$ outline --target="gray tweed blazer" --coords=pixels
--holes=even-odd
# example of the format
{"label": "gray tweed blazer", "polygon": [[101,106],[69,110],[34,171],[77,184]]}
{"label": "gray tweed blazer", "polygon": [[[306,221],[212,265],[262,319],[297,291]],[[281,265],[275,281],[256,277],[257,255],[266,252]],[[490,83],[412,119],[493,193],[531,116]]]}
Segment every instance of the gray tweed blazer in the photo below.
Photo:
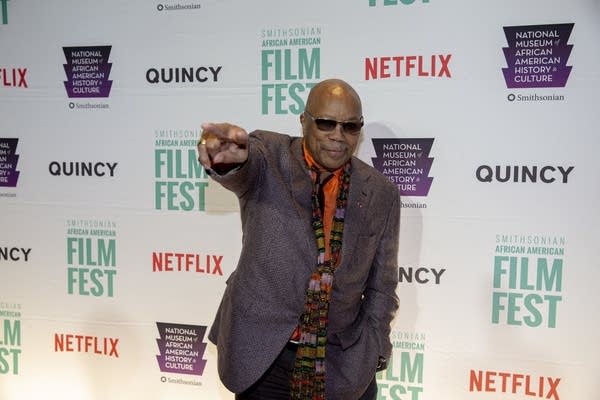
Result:
{"label": "gray tweed blazer", "polygon": [[[297,325],[305,303],[305,294],[310,276],[316,266],[317,249],[311,224],[311,178],[302,153],[302,139],[263,130],[250,133],[248,160],[240,168],[222,175],[209,171],[212,178],[236,194],[239,199],[243,234],[242,249],[237,267],[229,279],[208,338],[217,345],[219,375],[225,386],[234,393],[240,393],[257,381],[277,357]],[[399,303],[395,292],[398,281],[397,257],[399,234],[400,202],[398,188],[373,168],[353,156],[351,181],[344,228],[341,261],[334,274],[332,298],[330,303],[326,357],[326,395],[328,400],[350,400],[359,398],[373,378],[379,355],[389,358],[392,347],[389,339],[390,325]]]}

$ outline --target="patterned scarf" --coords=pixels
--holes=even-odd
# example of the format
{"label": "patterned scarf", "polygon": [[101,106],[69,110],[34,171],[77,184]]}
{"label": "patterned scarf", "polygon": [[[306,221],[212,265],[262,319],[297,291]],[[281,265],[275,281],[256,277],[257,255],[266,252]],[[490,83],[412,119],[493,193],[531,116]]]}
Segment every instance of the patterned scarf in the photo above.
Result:
{"label": "patterned scarf", "polygon": [[349,160],[344,166],[341,183],[336,202],[336,208],[329,241],[329,260],[325,256],[325,238],[323,224],[323,205],[319,195],[319,171],[315,168],[311,168],[311,175],[313,180],[312,201],[312,207],[313,213],[312,222],[318,250],[317,267],[311,276],[307,293],[305,307],[300,323],[300,330],[301,334],[292,376],[291,389],[291,398],[295,400],[325,400],[325,354],[327,339],[328,312],[334,272],[339,260],[342,244],[344,221],[349,189],[351,170],[351,164]]}

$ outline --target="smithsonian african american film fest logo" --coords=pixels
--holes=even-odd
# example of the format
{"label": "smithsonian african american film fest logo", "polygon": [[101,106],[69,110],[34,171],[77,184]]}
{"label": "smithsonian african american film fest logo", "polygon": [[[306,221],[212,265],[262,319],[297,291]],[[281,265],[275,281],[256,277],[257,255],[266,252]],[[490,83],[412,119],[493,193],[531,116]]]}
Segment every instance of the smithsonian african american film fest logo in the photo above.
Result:
{"label": "smithsonian african american film fest logo", "polygon": [[19,375],[21,354],[22,353],[21,344],[21,304],[0,300],[0,376],[5,375]]}
{"label": "smithsonian african american film fest logo", "polygon": [[317,26],[294,27],[272,27],[262,29],[260,34],[261,46],[261,114],[266,115],[285,115],[289,113],[297,115],[303,112],[307,95],[310,90],[321,78],[321,40],[322,28]]}
{"label": "smithsonian african american film fest logo", "polygon": [[542,91],[525,93],[508,93],[507,101],[561,101],[565,99],[564,95],[559,93],[544,91],[543,88],[564,88],[567,83],[572,67],[567,64],[573,45],[567,43],[574,27],[574,23],[516,26],[505,26],[504,31],[508,46],[503,48],[507,66],[502,71],[508,89],[542,89]]}
{"label": "smithsonian african american film fest logo", "polygon": [[209,185],[207,172],[198,161],[196,145],[201,133],[198,129],[154,129],[154,177],[155,181],[154,192],[154,208],[158,210],[191,212],[196,211],[205,211],[206,207],[205,194],[206,190]]}
{"label": "smithsonian african american film fest logo", "polygon": [[[207,327],[205,326],[158,322],[156,323],[160,338],[156,339],[159,351],[159,355],[156,356],[160,371],[165,373],[201,376],[206,366],[207,360],[203,358],[207,345],[204,339]],[[170,383],[192,385],[202,385],[202,382],[197,380],[179,378],[177,379],[161,376],[161,382],[166,383]]]}
{"label": "smithsonian african american film fest logo", "polygon": [[117,241],[116,222],[108,220],[72,218],[67,221],[66,250],[67,259],[66,276],[66,286],[67,294],[74,296],[106,297],[111,298],[115,296],[115,288],[117,273]]}
{"label": "smithsonian african american film fest logo", "polygon": [[563,263],[566,240],[564,236],[547,235],[506,234],[496,234],[495,254],[492,265],[493,284],[491,318],[492,324],[519,326],[534,328],[557,328],[559,307],[562,300]]}
{"label": "smithsonian african american film fest logo", "polygon": [[378,400],[420,400],[424,391],[424,384],[423,375],[425,359],[425,347],[426,337],[425,333],[396,331],[395,330],[390,333],[393,350],[386,369],[377,373]]}
{"label": "smithsonian african american film fest logo", "polygon": [[[112,66],[109,58],[112,46],[108,45],[101,46],[92,46],[62,47],[67,64],[63,64],[67,79],[64,84],[68,97],[77,99],[88,98],[108,98],[112,86],[112,82],[109,78]],[[69,102],[69,109],[108,109],[110,104],[102,102]]]}

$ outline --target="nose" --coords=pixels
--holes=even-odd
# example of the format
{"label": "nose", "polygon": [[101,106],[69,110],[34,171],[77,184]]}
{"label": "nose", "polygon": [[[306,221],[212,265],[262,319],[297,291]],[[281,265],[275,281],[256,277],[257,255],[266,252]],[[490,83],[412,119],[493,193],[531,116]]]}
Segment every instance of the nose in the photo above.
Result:
{"label": "nose", "polygon": [[339,123],[337,123],[333,131],[330,132],[328,136],[331,140],[340,141],[344,141],[345,137],[343,131],[342,125]]}

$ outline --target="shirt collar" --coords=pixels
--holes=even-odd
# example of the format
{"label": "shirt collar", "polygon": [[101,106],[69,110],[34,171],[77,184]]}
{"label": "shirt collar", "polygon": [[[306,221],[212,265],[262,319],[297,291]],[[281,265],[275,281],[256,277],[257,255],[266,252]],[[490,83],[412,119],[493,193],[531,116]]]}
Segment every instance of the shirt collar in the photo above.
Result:
{"label": "shirt collar", "polygon": [[[305,160],[307,164],[310,169],[316,169],[320,171],[324,171],[325,169],[315,161],[307,147],[305,139],[302,140],[303,155]],[[331,172],[338,178],[342,175],[344,167],[342,164],[342,166]]]}

